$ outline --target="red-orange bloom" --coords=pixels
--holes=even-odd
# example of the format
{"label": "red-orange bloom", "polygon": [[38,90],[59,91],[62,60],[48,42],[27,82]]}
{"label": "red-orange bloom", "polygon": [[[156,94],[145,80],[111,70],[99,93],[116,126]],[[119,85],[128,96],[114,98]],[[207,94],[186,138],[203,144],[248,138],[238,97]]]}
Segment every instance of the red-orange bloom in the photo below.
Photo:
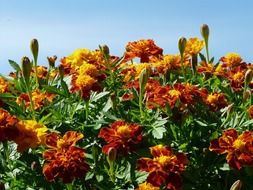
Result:
{"label": "red-orange bloom", "polygon": [[219,154],[227,154],[226,159],[230,167],[239,170],[243,166],[253,166],[253,132],[251,131],[245,131],[240,135],[238,136],[237,130],[233,129],[229,129],[225,131],[224,131],[221,137],[217,139],[211,141],[209,149]]}
{"label": "red-orange bloom", "polygon": [[103,147],[102,149],[103,153],[108,154],[110,149],[114,148],[117,152],[117,153],[121,153],[124,155],[126,155],[134,150],[134,146],[142,141],[142,131],[141,127],[137,124],[128,123],[124,121],[116,121],[109,126],[111,127],[105,127],[100,130],[98,137],[103,138],[108,144],[104,146]]}
{"label": "red-orange bloom", "polygon": [[212,93],[208,95],[207,96],[204,101],[206,102],[206,103],[212,111],[216,111],[227,106],[228,104],[226,99],[223,93],[213,92],[215,93]]}
{"label": "red-orange bloom", "polygon": [[142,158],[137,161],[137,169],[143,171],[145,171],[149,173],[147,180],[147,182],[157,187],[159,187],[162,185],[166,185],[167,189],[174,190],[180,189],[182,183],[181,180],[180,173],[182,173],[188,163],[188,159],[184,153],[180,153],[174,154],[171,148],[166,146],[160,145],[156,145],[158,146],[151,147],[150,150],[153,157],[153,159],[149,158]]}
{"label": "red-orange bloom", "polygon": [[46,145],[50,148],[43,153],[43,157],[47,162],[43,167],[43,173],[48,181],[51,182],[57,178],[61,178],[63,183],[71,183],[74,178],[83,178],[86,174],[89,169],[89,165],[85,162],[85,151],[81,148],[75,146],[76,142],[83,138],[82,134],[72,131],[67,131],[62,138],[56,133],[52,133],[47,136],[46,141]]}
{"label": "red-orange bloom", "polygon": [[149,62],[151,57],[157,57],[162,56],[163,50],[163,49],[159,47],[155,44],[153,40],[150,39],[144,40],[145,39],[137,41],[131,42],[129,42],[126,47],[125,57],[125,61],[127,61],[137,57],[140,58],[140,62],[143,63],[147,63]]}
{"label": "red-orange bloom", "polygon": [[10,140],[14,140],[18,135],[18,130],[16,126],[17,122],[18,124],[18,120],[15,116],[11,116],[7,111],[0,109],[0,142]]}
{"label": "red-orange bloom", "polygon": [[249,117],[252,119],[253,119],[253,105],[251,105],[248,110]]}

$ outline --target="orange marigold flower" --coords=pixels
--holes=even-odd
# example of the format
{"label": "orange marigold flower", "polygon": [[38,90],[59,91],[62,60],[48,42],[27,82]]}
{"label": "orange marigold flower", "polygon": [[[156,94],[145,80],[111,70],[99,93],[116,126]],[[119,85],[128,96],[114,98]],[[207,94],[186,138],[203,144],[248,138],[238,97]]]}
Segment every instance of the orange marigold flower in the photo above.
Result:
{"label": "orange marigold flower", "polygon": [[[55,95],[51,93],[43,92],[37,89],[36,90],[32,92],[32,99],[33,105],[35,110],[39,109],[44,106],[46,102],[50,102],[51,103],[55,97]],[[16,103],[20,105],[24,102],[26,107],[28,108],[29,107],[31,103],[28,94],[23,93],[17,98]]]}
{"label": "orange marigold flower", "polygon": [[188,164],[188,160],[185,154],[184,153],[180,153],[174,154],[171,148],[163,145],[157,145],[155,146],[150,148],[151,153],[153,157],[153,159],[149,158],[140,158],[137,162],[137,169],[141,171],[145,171],[149,173],[147,180],[147,182],[152,184],[152,185],[156,187],[160,187],[162,185],[166,185],[167,189],[170,189],[175,190],[180,189],[181,185],[181,180],[180,173],[182,173],[185,169],[186,165]]}
{"label": "orange marigold flower", "polygon": [[84,149],[75,146],[77,141],[83,138],[83,134],[72,131],[68,131],[62,138],[56,133],[52,133],[46,136],[46,145],[50,148],[43,153],[43,158],[47,161],[43,168],[43,173],[48,181],[51,182],[57,178],[61,178],[63,183],[71,183],[74,178],[83,178],[86,174],[89,169],[89,165],[85,162],[85,153]]}
{"label": "orange marigold flower", "polygon": [[18,123],[18,119],[14,116],[10,115],[7,111],[0,109],[0,142],[5,141],[9,141],[14,139],[19,135],[18,132],[16,125]]}
{"label": "orange marigold flower", "polygon": [[240,135],[238,136],[237,130],[233,129],[229,129],[225,131],[224,131],[221,137],[217,139],[212,140],[209,147],[210,151],[214,151],[218,154],[227,154],[226,159],[228,163],[231,168],[239,170],[243,166],[253,166],[253,132],[251,131],[245,131]]}
{"label": "orange marigold flower", "polygon": [[226,66],[233,66],[241,63],[242,61],[242,60],[241,56],[237,53],[230,53],[226,54],[223,58],[222,56],[221,61],[225,63],[226,64],[228,65]]}
{"label": "orange marigold flower", "polygon": [[[42,79],[46,79],[48,72],[47,67],[43,66],[37,66],[37,72],[38,78]],[[32,70],[32,75],[36,76],[35,75],[35,66]]]}
{"label": "orange marigold flower", "polygon": [[35,122],[37,121],[31,120],[22,120],[17,123],[17,128],[19,132],[19,134],[14,140],[18,145],[17,150],[18,152],[22,152],[30,148],[35,148],[40,145],[45,143],[45,136],[48,129],[47,128],[45,125]]}
{"label": "orange marigold flower", "polygon": [[206,98],[205,100],[206,104],[210,107],[211,110],[216,111],[227,106],[227,101],[223,93],[214,92],[214,93],[209,94]]}
{"label": "orange marigold flower", "polygon": [[110,149],[113,148],[118,152],[116,153],[123,153],[123,155],[127,155],[128,153],[133,151],[135,146],[142,141],[142,131],[141,127],[137,124],[128,123],[120,120],[121,121],[116,121],[109,126],[111,127],[105,127],[100,130],[98,137],[103,138],[108,144],[104,146],[103,147],[102,149],[103,153],[108,154]]}
{"label": "orange marigold flower", "polygon": [[185,49],[185,54],[195,55],[197,54],[203,49],[204,45],[204,41],[197,38],[189,38],[187,41]]}
{"label": "orange marigold flower", "polygon": [[160,190],[160,187],[156,187],[151,184],[152,183],[145,182],[141,184],[140,183],[137,189],[135,190]]}
{"label": "orange marigold flower", "polygon": [[145,39],[137,41],[131,42],[129,42],[126,47],[125,57],[125,61],[127,61],[137,57],[140,58],[140,62],[143,63],[147,63],[149,62],[151,57],[157,57],[162,56],[163,50],[155,44],[153,40],[150,39],[144,40]]}

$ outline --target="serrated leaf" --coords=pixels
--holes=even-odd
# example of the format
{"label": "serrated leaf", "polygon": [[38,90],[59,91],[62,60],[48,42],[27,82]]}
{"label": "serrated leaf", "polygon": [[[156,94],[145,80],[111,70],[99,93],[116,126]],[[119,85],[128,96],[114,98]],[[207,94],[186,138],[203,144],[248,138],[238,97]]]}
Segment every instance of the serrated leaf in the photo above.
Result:
{"label": "serrated leaf", "polygon": [[152,129],[152,134],[154,138],[158,139],[162,139],[164,134],[166,131],[165,127],[160,126],[162,127],[157,127]]}
{"label": "serrated leaf", "polygon": [[95,102],[102,98],[103,97],[109,94],[111,92],[108,91],[103,92],[99,93],[95,92],[93,93],[90,98],[90,102]]}

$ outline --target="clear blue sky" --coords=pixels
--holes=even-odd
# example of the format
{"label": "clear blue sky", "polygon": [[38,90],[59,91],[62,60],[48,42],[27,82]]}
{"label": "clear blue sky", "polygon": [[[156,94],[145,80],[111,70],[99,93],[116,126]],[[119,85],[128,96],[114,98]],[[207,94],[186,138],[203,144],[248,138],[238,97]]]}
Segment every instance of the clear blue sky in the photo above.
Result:
{"label": "clear blue sky", "polygon": [[59,58],[68,55],[77,48],[88,48],[93,49],[97,48],[99,44],[105,44],[109,45],[113,54],[121,55],[127,42],[145,38],[149,38],[154,39],[159,46],[163,48],[165,53],[177,53],[177,41],[180,36],[190,37],[195,36],[200,37],[199,31],[199,27],[204,23],[208,24],[211,30],[210,43],[210,53],[216,57],[216,59],[228,52],[239,52],[246,61],[253,61],[253,10],[253,0],[238,1],[234,0],[121,0],[46,0],[0,0],[0,73],[8,73],[11,69],[8,64],[8,59],[12,59],[19,62],[21,57],[25,55],[31,57],[29,49],[30,39],[37,38],[40,44],[40,64],[47,64],[46,56],[57,55]]}

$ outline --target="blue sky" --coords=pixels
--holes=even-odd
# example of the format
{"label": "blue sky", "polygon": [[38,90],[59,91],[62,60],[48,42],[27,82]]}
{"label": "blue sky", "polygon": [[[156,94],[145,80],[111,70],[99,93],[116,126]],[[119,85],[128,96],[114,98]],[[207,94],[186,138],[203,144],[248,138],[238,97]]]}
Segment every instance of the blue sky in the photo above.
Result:
{"label": "blue sky", "polygon": [[165,53],[177,53],[177,42],[179,37],[183,36],[187,37],[200,36],[199,28],[204,23],[208,24],[211,30],[210,41],[210,54],[218,58],[228,52],[238,52],[245,60],[249,62],[253,60],[253,38],[252,34],[253,28],[253,12],[252,14],[253,1],[249,0],[240,1],[232,0],[121,0],[61,0],[57,1],[49,0],[38,1],[34,0],[0,0],[0,73],[8,73],[11,69],[8,64],[8,58],[19,62],[21,57],[25,55],[31,57],[29,46],[31,38],[38,38],[40,46],[39,64],[47,64],[46,56],[57,55],[59,58],[68,55],[78,48],[86,48],[93,49],[97,48],[99,44],[106,44],[110,47],[112,54],[121,55],[127,42],[145,38],[150,38],[155,40],[158,46],[162,47]]}

